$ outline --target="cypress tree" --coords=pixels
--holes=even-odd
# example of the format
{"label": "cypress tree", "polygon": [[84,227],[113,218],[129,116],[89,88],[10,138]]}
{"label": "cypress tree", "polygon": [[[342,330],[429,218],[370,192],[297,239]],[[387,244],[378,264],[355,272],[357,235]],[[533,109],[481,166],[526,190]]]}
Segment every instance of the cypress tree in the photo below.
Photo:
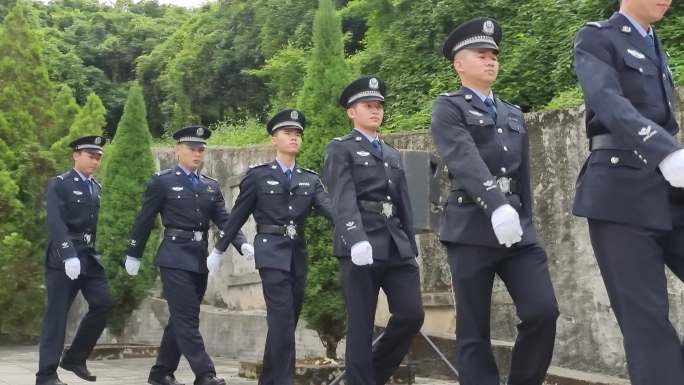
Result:
{"label": "cypress tree", "polygon": [[[325,147],[331,139],[348,131],[348,119],[337,103],[339,94],[343,88],[351,79],[351,73],[344,57],[342,28],[340,18],[336,13],[331,0],[320,0],[318,9],[315,15],[313,30],[313,46],[302,89],[300,90],[298,104],[300,109],[306,114],[308,123],[302,152],[297,159],[306,167],[320,171],[322,164]],[[312,217],[307,222],[307,238],[310,258],[308,279],[302,316],[310,327],[316,330],[326,350],[326,355],[330,358],[335,358],[337,345],[344,336],[346,325],[346,314],[339,277],[339,268],[337,259],[332,254],[332,226],[321,217]]]}
{"label": "cypress tree", "polygon": [[128,317],[146,295],[147,291],[154,283],[156,276],[156,270],[152,263],[152,254],[158,243],[158,232],[154,230],[149,240],[138,276],[131,278],[121,266],[128,244],[129,233],[136,215],[141,206],[143,192],[147,182],[156,169],[151,148],[152,139],[148,129],[146,111],[141,87],[134,83],[130,88],[122,117],[119,122],[113,142],[106,150],[106,165],[103,171],[103,189],[101,197],[101,209],[99,219],[97,242],[102,253],[114,299],[114,307],[110,320],[110,328],[114,334],[120,334]]}
{"label": "cypress tree", "polygon": [[54,100],[55,120],[55,128],[48,133],[47,143],[50,145],[67,135],[71,126],[74,122],[76,117],[80,111],[80,107],[76,102],[72,89],[67,85],[65,84],[61,86]]}

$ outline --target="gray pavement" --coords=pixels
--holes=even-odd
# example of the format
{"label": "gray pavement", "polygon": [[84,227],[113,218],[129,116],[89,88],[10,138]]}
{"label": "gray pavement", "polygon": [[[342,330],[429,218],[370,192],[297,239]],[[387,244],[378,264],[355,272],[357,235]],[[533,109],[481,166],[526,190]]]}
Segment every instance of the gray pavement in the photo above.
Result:
{"label": "gray pavement", "polygon": [[[97,382],[93,383],[82,380],[71,373],[59,370],[60,379],[69,385],[82,385],[86,384],[103,385],[147,385],[147,376],[150,368],[154,362],[154,358],[132,358],[127,359],[88,361],[88,368],[98,377]],[[0,346],[0,385],[34,385],[38,356],[36,346],[30,346],[10,347]],[[226,379],[228,385],[254,385],[258,382],[238,377],[238,362],[227,358],[212,356],[218,375]],[[194,377],[186,361],[182,359],[179,369],[176,374],[177,379],[187,385],[192,385]],[[436,385],[455,384],[450,382],[422,379],[417,379],[417,384],[426,385]]]}

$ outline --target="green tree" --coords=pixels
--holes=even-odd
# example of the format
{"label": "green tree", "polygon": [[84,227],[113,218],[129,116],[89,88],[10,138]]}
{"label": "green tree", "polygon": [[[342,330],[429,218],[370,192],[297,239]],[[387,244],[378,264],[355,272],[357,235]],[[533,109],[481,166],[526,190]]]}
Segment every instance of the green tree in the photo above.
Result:
{"label": "green tree", "polygon": [[73,123],[69,129],[68,134],[52,144],[51,149],[54,155],[55,160],[60,169],[69,168],[72,162],[69,154],[73,151],[68,147],[69,143],[79,137],[91,135],[102,135],[103,129],[106,123],[106,111],[102,102],[96,94],[92,93],[88,97],[85,104],[80,110],[74,119]]}
{"label": "green tree", "polygon": [[101,197],[102,209],[99,216],[98,233],[98,244],[101,249],[114,299],[114,307],[110,320],[110,327],[114,334],[120,334],[130,314],[146,296],[148,290],[154,283],[156,276],[156,270],[152,262],[152,253],[158,244],[158,232],[154,231],[147,244],[139,275],[131,278],[121,266],[128,244],[129,233],[136,215],[141,206],[141,198],[147,181],[156,170],[151,149],[151,138],[146,121],[146,112],[141,87],[134,83],[130,89],[126,104],[112,144],[106,147],[106,163],[103,174],[103,189]]}
{"label": "green tree", "polygon": [[43,301],[41,258],[45,244],[43,192],[48,175],[54,173],[54,165],[45,149],[46,133],[54,128],[54,112],[52,108],[52,87],[42,56],[41,41],[35,32],[36,28],[35,19],[31,17],[28,6],[22,1],[18,1],[5,18],[0,31],[0,161],[0,198],[3,222],[0,226],[0,308],[13,310],[0,312],[0,335],[14,340],[37,337]]}
{"label": "green tree", "polygon": [[[322,155],[328,142],[334,137],[341,135],[349,129],[349,123],[343,110],[337,103],[339,94],[352,77],[344,56],[341,21],[334,8],[331,0],[320,0],[318,9],[315,15],[313,30],[313,47],[307,67],[304,82],[299,94],[299,107],[307,116],[307,129],[305,133],[303,150],[297,160],[307,167],[320,170],[322,165]],[[316,330],[325,348],[328,357],[335,358],[337,345],[345,335],[346,313],[340,285],[338,260],[332,255],[332,245],[329,234],[333,234],[331,225],[318,216],[307,221],[307,237],[310,259],[308,280],[305,295],[305,301],[302,315],[310,327]]]}
{"label": "green tree", "polygon": [[55,120],[55,127],[48,135],[47,143],[51,145],[69,133],[69,130],[80,110],[80,106],[76,102],[71,88],[67,85],[62,85],[54,100]]}

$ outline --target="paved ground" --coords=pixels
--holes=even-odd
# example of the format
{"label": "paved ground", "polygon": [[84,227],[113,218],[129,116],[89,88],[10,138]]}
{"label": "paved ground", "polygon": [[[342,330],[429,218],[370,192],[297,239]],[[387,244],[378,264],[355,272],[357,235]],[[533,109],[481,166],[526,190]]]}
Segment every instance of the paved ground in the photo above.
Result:
{"label": "paved ground", "polygon": [[[60,379],[70,385],[82,385],[86,384],[105,385],[147,385],[147,377],[149,369],[154,361],[153,357],[129,359],[94,361],[88,361],[89,369],[98,376],[97,383],[92,383],[84,381],[69,372],[64,371],[60,369],[59,373]],[[36,346],[20,347],[0,347],[0,385],[35,385],[35,373],[37,366],[37,350]],[[238,377],[238,365],[236,361],[218,357],[213,357],[218,374],[225,379],[229,385],[254,385],[258,382]],[[186,361],[181,359],[181,365],[176,375],[177,379],[187,385],[191,385],[194,377]],[[419,379],[416,384],[427,385],[442,385],[455,383]]]}

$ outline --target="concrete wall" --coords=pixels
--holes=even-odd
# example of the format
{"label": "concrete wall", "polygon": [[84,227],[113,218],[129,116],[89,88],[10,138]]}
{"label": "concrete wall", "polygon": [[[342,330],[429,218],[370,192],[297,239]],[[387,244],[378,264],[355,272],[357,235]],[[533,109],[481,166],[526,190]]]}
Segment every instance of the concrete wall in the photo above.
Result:
{"label": "concrete wall", "polygon": [[[589,242],[586,221],[571,214],[575,178],[588,152],[583,125],[584,109],[575,109],[526,114],[530,134],[532,174],[535,206],[535,220],[548,254],[550,269],[561,311],[558,323],[558,334],[553,364],[561,367],[626,377],[622,339],[610,306]],[[263,336],[256,338],[263,330],[263,319],[250,317],[255,314],[262,318],[264,307],[258,275],[251,264],[232,250],[224,260],[220,273],[211,277],[205,303],[212,306],[203,309],[203,328],[210,351],[233,356],[247,355],[263,348]],[[449,270],[444,249],[433,233],[419,235],[424,302],[427,315],[424,331],[437,336],[452,335],[455,325]],[[269,145],[246,148],[212,148],[207,154],[204,171],[221,182],[226,201],[234,202],[240,177],[248,165],[270,160],[274,155]],[[164,307],[158,300],[149,299],[132,318],[124,336],[130,342],[158,343],[159,327],[165,323],[165,317],[158,316]],[[512,302],[501,282],[497,280],[493,293],[492,338],[504,341],[514,341],[517,320]],[[429,133],[425,130],[385,135],[386,139],[400,149],[435,151]],[[680,331],[684,331],[684,285],[675,279],[670,279],[671,318]],[[314,333],[301,327],[299,333],[300,355],[322,354],[323,350]],[[166,168],[173,164],[173,152],[169,149],[157,149],[159,167]],[[384,325],[387,315],[386,306],[381,298],[377,320],[379,325]],[[254,223],[250,220],[243,229],[251,240],[254,233]],[[681,106],[684,99],[684,89],[680,89],[676,105]]]}

